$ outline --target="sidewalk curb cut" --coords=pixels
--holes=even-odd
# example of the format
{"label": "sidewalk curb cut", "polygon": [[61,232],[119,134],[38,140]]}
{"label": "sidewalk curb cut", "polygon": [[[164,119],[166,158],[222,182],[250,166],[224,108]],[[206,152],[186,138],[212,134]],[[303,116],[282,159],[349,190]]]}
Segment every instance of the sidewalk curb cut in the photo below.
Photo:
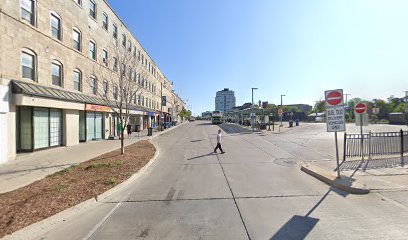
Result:
{"label": "sidewalk curb cut", "polygon": [[328,171],[315,166],[310,165],[306,164],[302,164],[300,170],[316,178],[321,181],[326,183],[329,185],[346,192],[353,194],[357,194],[361,195],[363,194],[367,194],[371,191],[370,190],[364,186],[353,186],[353,182],[351,181],[349,177],[344,176],[343,175],[341,179],[339,179],[332,173]]}
{"label": "sidewalk curb cut", "polygon": [[[53,215],[38,222],[32,224],[9,235],[4,236],[1,240],[13,240],[17,239],[20,240],[34,239],[40,237],[49,227],[73,218],[76,214],[89,208],[94,207],[98,205],[98,201],[95,200],[95,197],[87,200]],[[102,200],[125,188],[136,180],[147,171],[150,167],[156,160],[159,154],[159,149],[148,138],[148,141],[152,143],[156,150],[155,155],[151,158],[147,164],[140,169],[129,178],[123,182],[108,190],[98,195],[98,199]]]}

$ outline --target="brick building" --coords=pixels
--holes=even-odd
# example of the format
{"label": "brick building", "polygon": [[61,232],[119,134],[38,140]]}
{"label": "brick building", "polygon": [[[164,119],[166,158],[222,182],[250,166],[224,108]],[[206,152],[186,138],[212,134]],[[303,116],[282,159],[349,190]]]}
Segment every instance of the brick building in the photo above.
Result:
{"label": "brick building", "polygon": [[[112,112],[112,106],[101,98],[101,91],[106,98],[117,98],[119,78],[122,73],[129,79],[134,80],[136,87],[130,109],[130,123],[134,126],[138,125],[142,128],[155,125],[163,121],[178,121],[178,114],[186,105],[177,94],[172,91],[173,84],[169,81],[105,0],[5,0],[0,2],[0,163],[13,159],[18,152],[33,151],[51,147],[75,145],[83,142],[104,139],[117,135],[118,116]],[[123,54],[132,57],[132,68],[122,63],[118,57]]]}

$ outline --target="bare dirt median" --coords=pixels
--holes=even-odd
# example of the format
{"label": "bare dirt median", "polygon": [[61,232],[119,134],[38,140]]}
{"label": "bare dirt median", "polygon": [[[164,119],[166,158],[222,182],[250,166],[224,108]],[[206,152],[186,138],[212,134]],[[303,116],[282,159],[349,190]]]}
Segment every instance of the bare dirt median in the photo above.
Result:
{"label": "bare dirt median", "polygon": [[127,179],[132,175],[140,170],[154,155],[156,151],[155,147],[148,141],[144,140],[125,147],[125,155],[120,155],[120,149],[104,154],[78,165],[74,165],[68,168],[46,177],[27,186],[0,195],[0,238],[5,236],[34,223],[40,221],[66,209],[92,198],[104,192]]}

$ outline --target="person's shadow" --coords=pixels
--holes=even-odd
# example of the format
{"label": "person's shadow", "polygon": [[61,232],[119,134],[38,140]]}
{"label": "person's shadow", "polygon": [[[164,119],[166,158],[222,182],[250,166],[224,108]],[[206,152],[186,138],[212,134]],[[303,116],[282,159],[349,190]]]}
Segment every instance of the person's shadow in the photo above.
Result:
{"label": "person's shadow", "polygon": [[217,155],[219,153],[216,153],[212,151],[213,152],[211,152],[207,154],[202,155],[190,158],[186,159],[188,160],[192,160],[204,157],[213,155]]}

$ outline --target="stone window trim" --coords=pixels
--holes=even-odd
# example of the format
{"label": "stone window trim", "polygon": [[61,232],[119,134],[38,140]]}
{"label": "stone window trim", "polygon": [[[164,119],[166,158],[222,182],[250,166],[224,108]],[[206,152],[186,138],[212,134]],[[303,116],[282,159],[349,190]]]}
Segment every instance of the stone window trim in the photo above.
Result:
{"label": "stone window trim", "polygon": [[[22,21],[23,22],[27,23],[32,26],[35,27],[37,27],[37,0],[30,0],[31,3],[32,1],[32,9],[30,9],[30,10],[25,8],[23,3],[24,1],[25,0],[20,0],[20,18]],[[23,17],[23,11],[30,13],[31,10],[31,18],[30,20],[29,20]]]}
{"label": "stone window trim", "polygon": [[106,31],[109,31],[109,17],[107,13],[105,12],[103,12],[102,24],[102,28]]}
{"label": "stone window trim", "polygon": [[[82,34],[81,30],[77,27],[73,27],[73,34],[72,38],[73,42],[73,46],[74,50],[81,52],[82,52]],[[76,39],[74,39],[74,32],[78,33],[79,37],[79,46],[78,49],[75,45]]]}
{"label": "stone window trim", "polygon": [[78,6],[82,8],[82,2],[84,1],[80,0],[74,0],[72,1],[76,3],[75,4],[79,5]]}
{"label": "stone window trim", "polygon": [[[22,79],[32,81],[37,82],[37,70],[38,68],[37,63],[38,65],[37,55],[34,51],[28,48],[23,48],[21,51],[21,68],[20,68],[22,72],[21,73]],[[23,61],[23,55],[25,54],[30,55],[33,59],[33,79],[23,77],[23,66],[24,68]]]}
{"label": "stone window trim", "polygon": [[73,89],[76,91],[82,92],[83,88],[82,79],[82,71],[80,69],[76,68],[73,71],[73,73],[77,73],[79,77],[78,82],[78,89],[75,88],[74,74],[73,77]]}
{"label": "stone window trim", "polygon": [[92,19],[97,20],[97,5],[95,1],[93,0],[89,0],[89,15]]}
{"label": "stone window trim", "polygon": [[[51,85],[56,86],[63,87],[64,85],[64,70],[63,65],[59,60],[55,59],[54,58],[51,62],[51,77],[52,77],[51,81]],[[59,76],[53,74],[53,67],[55,66],[59,67]],[[54,79],[54,75],[55,76],[59,77],[59,83],[53,82],[57,80],[58,79]]]}
{"label": "stone window trim", "polygon": [[[89,44],[89,58],[94,61],[97,61],[97,46],[96,42],[92,39],[90,39]],[[93,48],[93,52],[91,46],[95,47]]]}
{"label": "stone window trim", "polygon": [[108,97],[109,88],[109,84],[108,84],[107,80],[105,80],[103,81],[102,90],[102,96],[104,97]]}
{"label": "stone window trim", "polygon": [[105,49],[103,49],[102,54],[102,61],[104,66],[107,67],[108,67],[109,58],[109,54],[107,50]]}
{"label": "stone window trim", "polygon": [[[54,39],[58,40],[62,42],[63,38],[63,28],[62,19],[60,15],[56,12],[54,11],[50,11],[50,23],[51,37]],[[53,36],[53,32],[52,32],[54,28],[53,29],[52,22],[53,18],[57,19],[58,21],[58,28],[57,30],[58,32],[56,37]]]}
{"label": "stone window trim", "polygon": [[96,95],[98,94],[98,80],[96,76],[95,75],[91,75],[89,79],[90,79],[90,93]]}

